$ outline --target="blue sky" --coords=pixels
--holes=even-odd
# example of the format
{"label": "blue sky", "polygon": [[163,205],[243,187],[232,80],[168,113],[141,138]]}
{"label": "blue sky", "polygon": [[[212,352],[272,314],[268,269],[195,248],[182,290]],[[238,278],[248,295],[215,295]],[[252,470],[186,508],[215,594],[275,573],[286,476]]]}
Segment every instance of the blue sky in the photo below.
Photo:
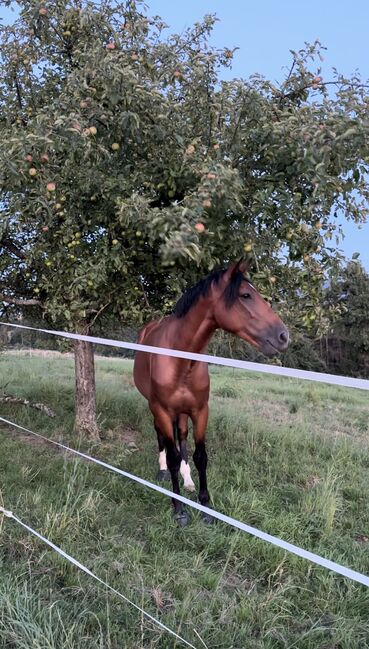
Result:
{"label": "blue sky", "polygon": [[[358,69],[365,80],[369,79],[369,0],[357,0],[353,5],[345,0],[271,0],[187,0],[183,2],[171,0],[148,0],[148,14],[159,14],[173,31],[181,31],[208,13],[215,13],[219,19],[211,42],[218,47],[237,47],[231,76],[246,78],[255,71],[273,80],[280,80],[290,62],[289,50],[302,48],[305,41],[312,42],[318,38],[327,49],[322,66],[324,79],[329,79],[332,66],[347,75]],[[369,222],[360,229],[343,219],[345,238],[341,246],[348,258],[356,251],[361,252],[361,261],[369,270]],[[0,14],[7,22],[12,14],[1,6]]]}

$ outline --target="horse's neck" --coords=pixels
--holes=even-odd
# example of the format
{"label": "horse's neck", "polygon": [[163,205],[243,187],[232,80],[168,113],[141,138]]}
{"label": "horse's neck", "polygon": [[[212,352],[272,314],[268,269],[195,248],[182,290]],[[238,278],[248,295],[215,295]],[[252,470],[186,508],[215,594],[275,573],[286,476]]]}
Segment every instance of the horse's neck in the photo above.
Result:
{"label": "horse's neck", "polygon": [[205,349],[213,334],[217,326],[212,314],[212,310],[204,308],[200,309],[192,308],[184,317],[175,319],[176,337],[176,346],[184,351],[188,351],[196,353],[200,353]]}

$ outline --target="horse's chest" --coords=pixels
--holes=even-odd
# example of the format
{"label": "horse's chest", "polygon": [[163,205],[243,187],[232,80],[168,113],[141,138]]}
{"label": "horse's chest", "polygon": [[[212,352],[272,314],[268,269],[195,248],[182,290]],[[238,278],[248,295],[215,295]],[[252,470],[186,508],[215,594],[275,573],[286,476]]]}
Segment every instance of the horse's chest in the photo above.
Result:
{"label": "horse's chest", "polygon": [[174,372],[168,372],[162,376],[159,382],[154,381],[154,391],[161,402],[177,411],[189,413],[198,408],[208,399],[209,387],[209,382],[207,373],[200,372],[187,372],[179,375]]}

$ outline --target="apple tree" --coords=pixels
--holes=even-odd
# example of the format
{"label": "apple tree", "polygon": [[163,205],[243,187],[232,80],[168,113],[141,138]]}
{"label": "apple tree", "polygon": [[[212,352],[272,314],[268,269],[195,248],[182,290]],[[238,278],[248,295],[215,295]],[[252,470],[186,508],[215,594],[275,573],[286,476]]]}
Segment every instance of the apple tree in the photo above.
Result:
{"label": "apple tree", "polygon": [[[368,127],[365,115],[369,104],[366,89],[357,77],[346,79],[336,73],[331,80],[323,80],[319,71],[319,43],[292,54],[292,67],[279,87],[257,75],[247,80],[221,81],[221,68],[232,65],[232,49],[215,50],[208,45],[214,18],[208,16],[181,35],[167,35],[165,23],[158,17],[149,17],[143,3],[76,0],[1,2],[18,10],[13,24],[0,27],[0,183],[2,191],[0,233],[0,300],[17,309],[39,308],[46,320],[74,331],[89,333],[105,313],[126,323],[138,323],[170,308],[183,287],[215,267],[245,253],[254,256],[257,281],[266,295],[279,301],[292,318],[301,317],[303,301],[307,307],[300,325],[306,326],[318,311],[324,276],[335,257],[336,216],[344,209],[345,217],[361,221],[367,214]],[[92,346],[79,341],[76,345],[76,430],[97,437]]]}

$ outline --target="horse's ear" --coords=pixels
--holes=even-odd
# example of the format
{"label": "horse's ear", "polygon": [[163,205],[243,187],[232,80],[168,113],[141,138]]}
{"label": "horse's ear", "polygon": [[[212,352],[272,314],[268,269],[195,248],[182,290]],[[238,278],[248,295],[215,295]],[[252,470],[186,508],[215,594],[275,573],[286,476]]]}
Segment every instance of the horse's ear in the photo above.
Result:
{"label": "horse's ear", "polygon": [[249,271],[252,264],[252,260],[251,258],[245,259],[247,260],[241,259],[238,263],[238,269],[242,274],[246,274]]}
{"label": "horse's ear", "polygon": [[244,274],[248,271],[251,265],[251,259],[247,260],[245,260],[241,258],[238,262],[236,262],[227,268],[226,274],[230,280],[237,272],[241,272],[243,274]]}

